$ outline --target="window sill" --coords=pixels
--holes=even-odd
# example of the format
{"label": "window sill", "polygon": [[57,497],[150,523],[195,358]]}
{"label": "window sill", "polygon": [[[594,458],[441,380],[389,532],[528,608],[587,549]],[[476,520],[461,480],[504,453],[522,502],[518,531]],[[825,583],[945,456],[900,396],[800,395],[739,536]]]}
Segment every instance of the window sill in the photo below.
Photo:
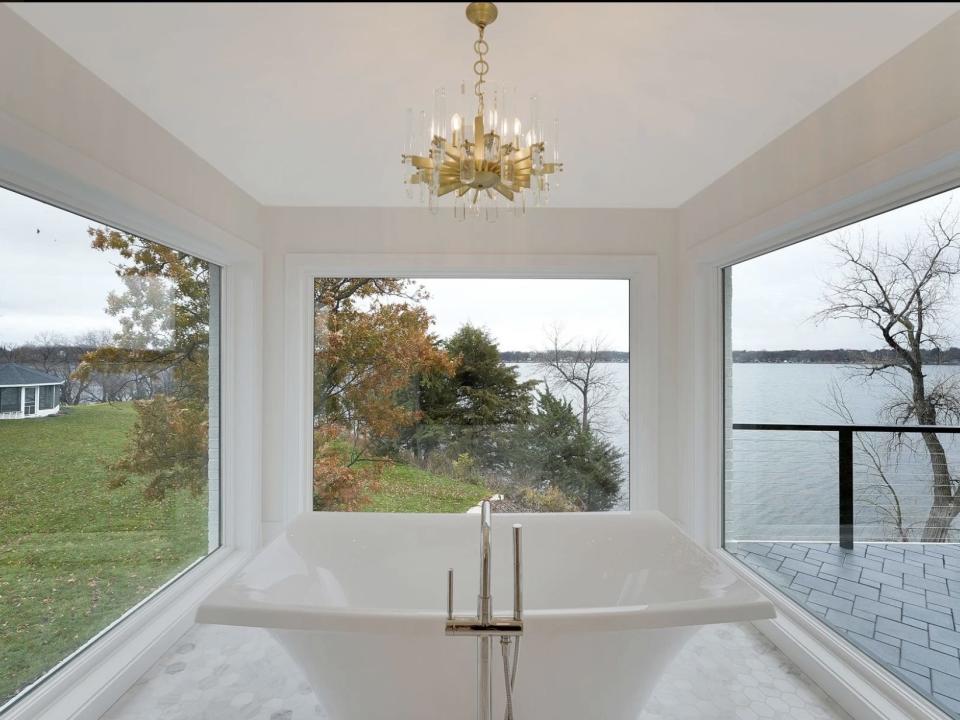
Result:
{"label": "window sill", "polygon": [[114,626],[2,713],[3,720],[96,720],[192,625],[195,608],[208,593],[249,559],[249,554],[229,548],[220,548],[199,562],[152,596]]}
{"label": "window sill", "polygon": [[725,549],[714,549],[715,556],[741,578],[751,584],[773,602],[777,611],[777,619],[758,622],[753,624],[792,661],[853,717],[865,720],[944,720],[945,715],[839,636],[797,604],[732,557]]}

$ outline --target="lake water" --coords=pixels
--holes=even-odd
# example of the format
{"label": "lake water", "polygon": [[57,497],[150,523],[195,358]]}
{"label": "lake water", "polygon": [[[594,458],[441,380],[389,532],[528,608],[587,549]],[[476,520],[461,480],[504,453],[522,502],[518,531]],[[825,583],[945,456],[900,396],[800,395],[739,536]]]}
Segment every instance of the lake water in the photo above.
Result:
{"label": "lake water", "polygon": [[[749,431],[736,430],[728,441],[725,480],[726,538],[741,540],[836,540],[838,511],[837,433]],[[733,365],[732,421],[739,423],[842,423],[834,409],[833,387],[839,387],[856,424],[882,423],[882,410],[895,394],[878,379],[865,381],[850,366],[823,364],[737,364]],[[916,531],[925,522],[931,501],[929,461],[918,435],[898,450],[889,450],[890,434],[855,434],[854,471],[856,536],[858,540],[894,540],[898,538],[888,517],[894,506],[865,450],[878,454],[885,475],[899,497],[904,525]],[[597,414],[597,423],[605,429],[605,437],[624,452],[624,484],[620,509],[628,508],[629,366],[625,363],[608,363],[601,367],[621,390],[614,403]],[[953,471],[960,475],[960,435],[941,435]],[[932,366],[927,369],[928,384],[960,372],[959,366]],[[543,379],[543,373],[535,363],[516,363],[521,379]],[[576,393],[553,382],[550,389],[576,404]]]}
{"label": "lake water", "polygon": [[[837,433],[752,431],[734,430],[726,448],[725,507],[727,539],[804,540],[836,540],[838,507],[837,466]],[[882,409],[896,394],[879,379],[864,380],[848,366],[821,364],[738,364],[733,365],[732,421],[736,423],[843,423],[834,411],[832,387],[839,386],[856,423],[882,423]],[[890,434],[860,434],[854,436],[854,472],[856,539],[897,539],[888,518],[895,505],[861,443],[878,455],[884,473],[899,498],[905,525],[917,529],[924,524],[931,503],[929,461],[918,435],[898,451],[889,449]],[[957,435],[941,435],[953,472],[960,470],[960,443]],[[927,369],[928,384],[960,372],[957,366],[932,366]]]}

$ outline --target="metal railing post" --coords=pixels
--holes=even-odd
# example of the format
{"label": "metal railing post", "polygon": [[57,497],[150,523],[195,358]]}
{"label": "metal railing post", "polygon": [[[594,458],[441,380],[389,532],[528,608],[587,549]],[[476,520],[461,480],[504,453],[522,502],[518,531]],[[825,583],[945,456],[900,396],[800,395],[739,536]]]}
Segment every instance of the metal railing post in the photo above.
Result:
{"label": "metal railing post", "polygon": [[847,428],[839,430],[838,484],[839,492],[839,512],[838,525],[840,546],[845,549],[853,549],[854,527],[854,496],[853,473],[853,431]]}

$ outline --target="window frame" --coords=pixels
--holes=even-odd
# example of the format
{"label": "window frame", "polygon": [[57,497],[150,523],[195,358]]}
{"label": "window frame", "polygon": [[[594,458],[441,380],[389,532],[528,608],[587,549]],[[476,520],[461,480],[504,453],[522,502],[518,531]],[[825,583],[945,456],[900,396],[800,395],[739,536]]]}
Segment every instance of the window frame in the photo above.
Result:
{"label": "window frame", "polygon": [[630,509],[583,513],[570,513],[565,516],[613,516],[658,508],[659,343],[658,326],[658,257],[651,255],[491,255],[469,254],[344,254],[296,253],[285,256],[284,363],[285,372],[284,419],[282,523],[286,524],[301,512],[312,509],[312,407],[314,307],[313,284],[316,277],[368,277],[570,279],[613,279],[629,281],[630,383],[629,471]]}
{"label": "window frame", "polygon": [[681,518],[689,532],[727,568],[766,595],[776,606],[778,618],[757,624],[759,629],[846,709],[870,718],[907,717],[934,720],[943,714],[915,692],[729,554],[723,547],[723,494],[725,411],[725,298],[724,268],[804,241],[960,186],[960,157],[954,156],[874,185],[829,204],[821,194],[800,197],[790,209],[777,208],[775,218],[761,216],[720,232],[710,240],[689,249],[684,272],[693,296],[689,298],[692,331],[688,346],[680,349],[691,356],[689,370],[697,380],[698,413],[686,405],[687,419],[685,486],[681,490],[689,500],[681,509]]}
{"label": "window frame", "polygon": [[100,716],[133,684],[192,623],[194,609],[205,596],[247,561],[260,543],[260,377],[262,281],[263,258],[260,250],[218,227],[184,211],[124,178],[112,183],[93,171],[94,182],[85,182],[0,145],[0,187],[85,218],[199,257],[220,267],[219,417],[220,429],[219,547],[189,566],[131,608],[0,708],[5,720],[49,716]]}

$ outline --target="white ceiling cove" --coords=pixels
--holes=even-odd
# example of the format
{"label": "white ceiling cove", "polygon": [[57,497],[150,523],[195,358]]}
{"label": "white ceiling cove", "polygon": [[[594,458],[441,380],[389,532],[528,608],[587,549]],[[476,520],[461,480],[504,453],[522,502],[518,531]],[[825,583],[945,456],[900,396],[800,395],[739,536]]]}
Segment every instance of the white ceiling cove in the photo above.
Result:
{"label": "white ceiling cove", "polygon": [[[405,107],[431,109],[433,87],[444,85],[452,95],[472,72],[474,29],[464,18],[465,3],[318,4],[12,3],[9,7],[260,202],[267,205],[396,206],[408,204],[399,181]],[[560,115],[565,173],[550,202],[567,207],[676,207],[956,11],[956,3],[749,3],[737,4],[501,3],[499,20],[487,31],[491,83],[501,81],[542,97],[547,113]]]}

